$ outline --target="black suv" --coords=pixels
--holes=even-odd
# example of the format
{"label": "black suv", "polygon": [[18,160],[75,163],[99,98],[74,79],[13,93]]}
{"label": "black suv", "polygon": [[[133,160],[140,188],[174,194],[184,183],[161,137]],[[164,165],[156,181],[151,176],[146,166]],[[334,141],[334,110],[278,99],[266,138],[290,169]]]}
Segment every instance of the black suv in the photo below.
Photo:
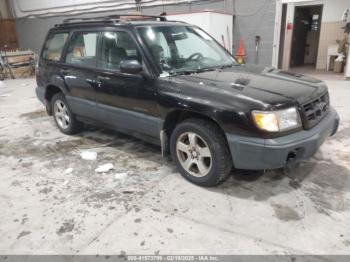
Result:
{"label": "black suv", "polygon": [[37,96],[46,106],[47,112],[53,115],[58,128],[65,134],[73,134],[80,130],[82,122],[106,127],[130,134],[161,146],[162,155],[170,153],[180,172],[189,181],[202,186],[214,186],[225,180],[234,166],[238,169],[261,170],[282,168],[312,156],[327,137],[336,133],[339,123],[338,113],[329,105],[329,97],[326,85],[321,81],[305,76],[275,69],[237,64],[232,56],[210,36],[198,27],[181,22],[167,21],[164,17],[148,16],[116,16],[88,19],[69,19],[51,29],[48,34],[40,58],[37,73]]}

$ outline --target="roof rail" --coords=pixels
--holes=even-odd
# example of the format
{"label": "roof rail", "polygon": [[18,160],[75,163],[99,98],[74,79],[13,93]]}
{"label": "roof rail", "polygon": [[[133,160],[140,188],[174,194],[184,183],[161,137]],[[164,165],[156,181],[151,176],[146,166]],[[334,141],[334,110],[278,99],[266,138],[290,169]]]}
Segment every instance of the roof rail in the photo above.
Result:
{"label": "roof rail", "polygon": [[139,14],[118,14],[114,15],[100,17],[84,18],[72,18],[64,19],[62,24],[80,23],[89,22],[117,22],[121,21],[150,20],[155,20],[159,19],[159,21],[167,21],[166,17],[162,16],[145,15]]}

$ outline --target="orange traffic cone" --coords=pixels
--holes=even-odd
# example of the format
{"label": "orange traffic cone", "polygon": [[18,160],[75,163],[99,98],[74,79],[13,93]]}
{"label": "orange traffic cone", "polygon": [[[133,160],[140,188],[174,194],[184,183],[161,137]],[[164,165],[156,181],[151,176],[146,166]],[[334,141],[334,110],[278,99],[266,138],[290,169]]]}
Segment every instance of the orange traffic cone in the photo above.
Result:
{"label": "orange traffic cone", "polygon": [[235,57],[238,63],[240,64],[244,64],[245,62],[245,52],[244,43],[243,39],[240,39],[239,47],[236,53]]}

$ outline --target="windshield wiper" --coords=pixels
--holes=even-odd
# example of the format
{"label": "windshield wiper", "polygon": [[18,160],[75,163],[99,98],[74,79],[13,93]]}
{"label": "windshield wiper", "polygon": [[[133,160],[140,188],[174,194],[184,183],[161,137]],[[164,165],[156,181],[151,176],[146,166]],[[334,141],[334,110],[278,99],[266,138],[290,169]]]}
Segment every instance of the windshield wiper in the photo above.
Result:
{"label": "windshield wiper", "polygon": [[215,68],[202,68],[200,69],[190,69],[178,71],[173,71],[169,73],[172,74],[179,75],[182,74],[180,75],[186,74],[184,75],[191,74],[201,73],[203,72],[214,71],[217,69]]}
{"label": "windshield wiper", "polygon": [[217,68],[223,69],[226,68],[230,68],[239,64],[225,64],[227,65],[222,65]]}

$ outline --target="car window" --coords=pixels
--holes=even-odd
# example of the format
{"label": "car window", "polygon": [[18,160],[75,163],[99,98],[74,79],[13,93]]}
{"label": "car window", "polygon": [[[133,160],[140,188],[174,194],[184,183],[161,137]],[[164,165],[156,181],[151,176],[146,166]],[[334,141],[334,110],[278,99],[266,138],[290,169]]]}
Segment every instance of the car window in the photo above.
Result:
{"label": "car window", "polygon": [[45,45],[45,47],[43,51],[43,58],[49,60],[55,61],[59,61],[60,60],[62,51],[66,41],[68,37],[68,33],[57,33],[49,36]]}
{"label": "car window", "polygon": [[228,54],[212,37],[197,27],[184,25],[177,25],[173,26],[142,26],[137,29],[144,41],[155,61],[163,73],[179,73],[189,71],[214,70],[219,67],[226,66],[232,66],[236,63],[233,57]]}
{"label": "car window", "polygon": [[151,48],[152,56],[155,58],[157,58],[157,49],[161,48],[161,49],[163,53],[162,57],[169,59],[171,58],[170,49],[169,45],[171,45],[171,43],[168,43],[163,33],[159,32],[156,32],[155,35],[155,39],[154,43],[151,44]]}
{"label": "car window", "polygon": [[171,49],[174,50],[174,46],[173,42],[168,42],[163,33],[164,32],[159,32],[152,30],[148,30],[147,33],[147,38],[145,38],[146,42],[149,47],[151,52],[150,52],[155,61],[161,65],[163,66],[161,67],[167,68],[166,64],[167,65],[171,59]]}
{"label": "car window", "polygon": [[68,46],[68,48],[65,62],[70,64],[74,64],[92,67],[96,65],[96,49],[98,33],[78,32],[73,35],[73,36]]}
{"label": "car window", "polygon": [[101,43],[101,53],[98,65],[99,68],[108,69],[119,69],[120,62],[124,60],[137,60],[141,63],[141,56],[139,51],[135,42],[130,35],[126,32],[121,31],[119,32],[103,32],[101,38],[102,36]]}
{"label": "car window", "polygon": [[193,30],[192,33],[187,32],[186,37],[174,41],[176,45],[180,58],[187,58],[201,50],[201,54],[205,57],[209,57],[214,60],[219,62],[221,58],[219,53],[214,49],[212,49],[208,48],[208,42],[209,41],[204,38],[198,37],[197,31]]}

